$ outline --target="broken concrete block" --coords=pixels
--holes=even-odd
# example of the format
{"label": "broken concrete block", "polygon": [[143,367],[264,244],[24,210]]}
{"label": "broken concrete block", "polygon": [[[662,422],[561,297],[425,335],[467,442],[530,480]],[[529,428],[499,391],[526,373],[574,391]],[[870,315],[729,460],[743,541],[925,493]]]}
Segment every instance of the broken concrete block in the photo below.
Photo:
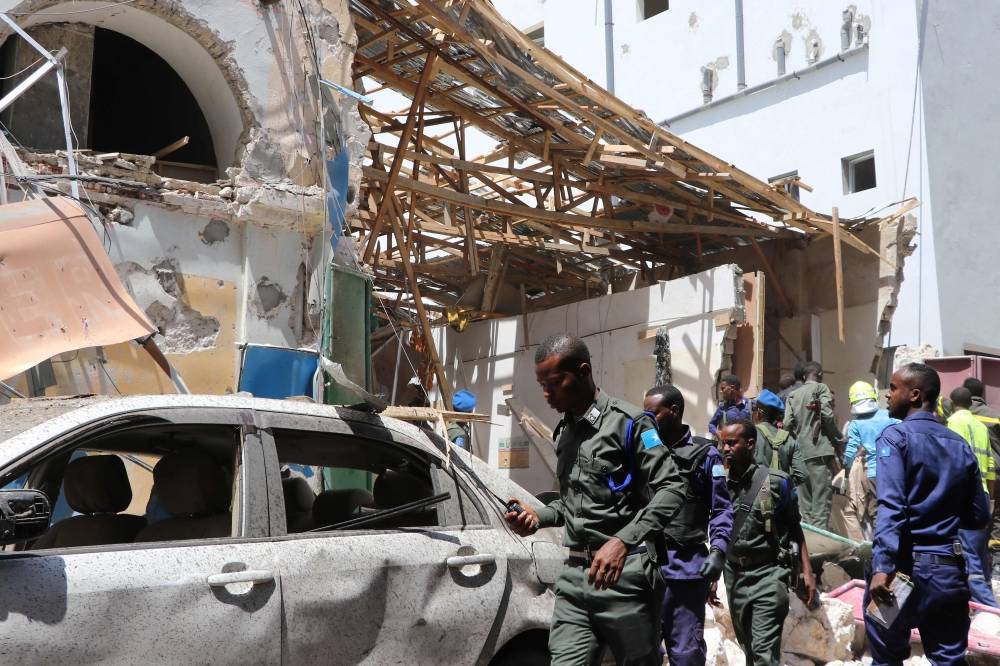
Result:
{"label": "broken concrete block", "polygon": [[1000,616],[984,612],[979,612],[973,619],[971,625],[971,629],[990,636],[1000,637]]}
{"label": "broken concrete block", "polygon": [[791,653],[783,652],[781,656],[781,663],[785,666],[815,666],[814,662],[810,659],[796,655]]}
{"label": "broken concrete block", "polygon": [[745,655],[738,643],[734,640],[725,639],[723,643],[726,659],[728,666],[746,666],[747,662]]}
{"label": "broken concrete block", "polygon": [[785,652],[805,657],[823,663],[838,660],[845,660],[852,658],[851,647],[855,632],[853,609],[849,604],[836,599],[824,598],[819,609],[810,612],[795,595],[790,595],[790,610],[785,622],[782,638],[782,648]]}
{"label": "broken concrete block", "polygon": [[729,666],[722,634],[718,627],[706,627],[704,634],[706,646],[706,666]]}

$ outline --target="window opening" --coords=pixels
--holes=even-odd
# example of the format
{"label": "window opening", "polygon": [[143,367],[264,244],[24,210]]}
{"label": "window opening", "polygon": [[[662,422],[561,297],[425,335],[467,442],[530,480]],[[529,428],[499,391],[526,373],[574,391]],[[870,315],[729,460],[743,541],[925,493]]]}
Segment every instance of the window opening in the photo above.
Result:
{"label": "window opening", "polygon": [[[430,462],[408,454],[396,446],[365,438],[341,436],[331,433],[275,428],[272,432],[279,461],[288,533],[300,533],[340,523],[431,497],[438,493]],[[387,530],[405,527],[429,527],[445,524],[440,517],[443,512],[441,504],[375,521],[357,527],[363,530]],[[456,502],[455,494],[452,490],[452,497],[448,502]]]}
{"label": "window opening", "polygon": [[23,487],[45,491],[53,507],[49,530],[33,543],[26,545],[31,549],[41,549],[156,542],[233,536],[231,513],[239,434],[234,427],[222,425],[171,425],[118,429],[90,439],[71,449],[60,451],[34,464],[18,478],[25,479]]}
{"label": "window opening", "polygon": [[874,154],[873,150],[867,152],[844,158],[842,162],[844,182],[844,193],[848,194],[876,188],[876,176]]}
{"label": "window opening", "polygon": [[[33,27],[28,32],[45,47],[54,50],[67,46],[66,70],[72,121],[78,147],[100,153],[120,152],[158,157],[152,169],[160,175],[202,182],[213,182],[219,177],[215,149],[207,121],[192,93],[177,72],[161,57],[136,40],[115,31],[83,24],[53,23]],[[49,151],[66,149],[55,76],[46,76],[1,115],[15,142],[36,150]],[[0,49],[0,68],[5,79],[1,81],[3,93],[7,93],[29,76],[38,53],[19,38],[10,37]]]}
{"label": "window opening", "polygon": [[639,0],[639,14],[640,20],[646,20],[664,12],[669,9],[669,0]]}

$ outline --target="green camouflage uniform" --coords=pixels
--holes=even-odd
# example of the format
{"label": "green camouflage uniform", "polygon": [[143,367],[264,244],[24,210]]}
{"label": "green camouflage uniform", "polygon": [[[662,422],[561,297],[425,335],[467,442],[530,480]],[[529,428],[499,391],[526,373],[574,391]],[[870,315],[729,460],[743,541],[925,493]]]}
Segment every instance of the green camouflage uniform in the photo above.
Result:
{"label": "green camouflage uniform", "polygon": [[723,572],[734,630],[738,641],[747,656],[747,663],[756,666],[777,666],[780,662],[780,648],[783,625],[789,609],[788,587],[791,573],[788,556],[791,542],[790,529],[800,523],[800,517],[794,484],[785,472],[773,470],[755,498],[743,497],[749,490],[758,464],[754,463],[737,479],[730,477],[727,484],[733,501],[734,512],[741,503],[752,505],[739,534],[733,534]]}
{"label": "green camouflage uniform", "polygon": [[[601,393],[580,420],[566,414],[554,430],[560,497],[538,512],[540,527],[565,526],[564,543],[572,553],[555,587],[556,599],[549,642],[553,666],[584,665],[597,644],[607,644],[620,664],[660,664],[660,610],[664,585],[650,553],[640,553],[647,539],[656,538],[684,503],[685,484],[667,446],[660,441],[653,420],[636,407]],[[589,557],[573,557],[573,551],[594,553],[612,537],[620,538],[630,552],[619,582],[609,590],[598,590],[588,583]],[[630,465],[624,442],[628,419],[634,419],[632,438],[635,465]],[[607,476],[620,485],[631,468],[632,481],[623,492],[611,491]]]}
{"label": "green camouflage uniform", "polygon": [[[790,394],[786,402],[784,426],[800,445],[808,477],[799,489],[799,503],[804,522],[823,529],[828,529],[833,497],[831,465],[835,454],[833,443],[839,436],[832,408],[832,393],[825,384],[808,380],[803,386]],[[818,410],[809,409],[809,404],[818,404]]]}

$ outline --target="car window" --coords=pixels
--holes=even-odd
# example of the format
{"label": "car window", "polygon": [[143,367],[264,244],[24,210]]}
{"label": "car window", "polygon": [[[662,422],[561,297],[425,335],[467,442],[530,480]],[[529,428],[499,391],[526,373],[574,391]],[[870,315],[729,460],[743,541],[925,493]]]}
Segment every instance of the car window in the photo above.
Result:
{"label": "car window", "polygon": [[[398,445],[358,436],[274,427],[271,431],[281,471],[282,492],[288,533],[300,533],[327,527],[431,497],[444,491],[438,487],[439,480],[429,460]],[[359,525],[358,530],[386,530],[410,527],[434,527],[446,524],[448,513],[438,504],[425,508],[389,516]]]}
{"label": "car window", "polygon": [[36,550],[231,537],[236,535],[232,515],[240,471],[240,428],[230,424],[161,423],[107,430],[90,438],[83,437],[16,472],[24,481],[24,487],[43,490],[54,507],[48,531],[34,542],[18,548]]}

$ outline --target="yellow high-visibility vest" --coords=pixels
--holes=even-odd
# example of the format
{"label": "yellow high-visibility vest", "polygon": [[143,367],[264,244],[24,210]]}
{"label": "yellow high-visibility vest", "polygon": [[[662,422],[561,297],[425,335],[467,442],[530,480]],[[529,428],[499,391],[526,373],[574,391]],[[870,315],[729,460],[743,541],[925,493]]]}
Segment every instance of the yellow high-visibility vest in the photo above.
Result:
{"label": "yellow high-visibility vest", "polygon": [[962,409],[954,412],[948,419],[948,428],[960,435],[971,447],[978,463],[983,483],[984,490],[988,490],[987,482],[996,479],[995,463],[991,451],[988,428],[967,409]]}

